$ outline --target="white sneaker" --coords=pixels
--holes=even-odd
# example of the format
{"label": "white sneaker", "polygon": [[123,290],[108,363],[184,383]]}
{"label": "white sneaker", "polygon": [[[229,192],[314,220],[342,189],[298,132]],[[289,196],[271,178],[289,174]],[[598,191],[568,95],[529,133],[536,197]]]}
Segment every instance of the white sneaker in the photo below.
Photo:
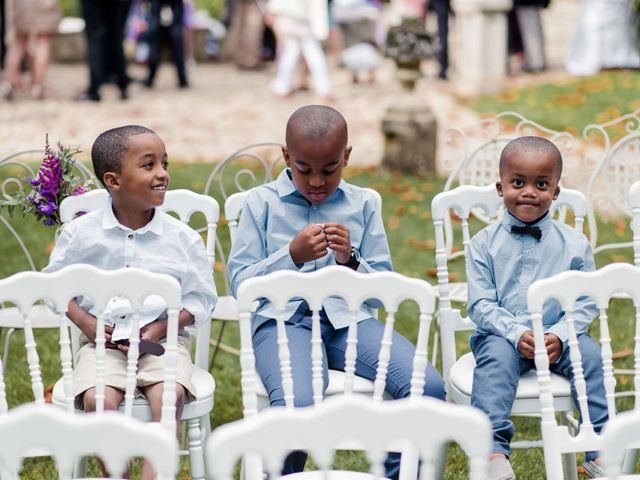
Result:
{"label": "white sneaker", "polygon": [[516,477],[508,459],[506,458],[497,458],[489,461],[488,475],[487,480],[516,480]]}

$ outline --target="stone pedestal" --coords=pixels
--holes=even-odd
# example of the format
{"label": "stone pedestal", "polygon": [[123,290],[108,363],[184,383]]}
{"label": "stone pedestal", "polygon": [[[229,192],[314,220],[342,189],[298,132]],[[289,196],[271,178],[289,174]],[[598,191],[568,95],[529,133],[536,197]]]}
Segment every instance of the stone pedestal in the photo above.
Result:
{"label": "stone pedestal", "polygon": [[507,73],[507,13],[511,8],[513,0],[452,0],[452,6],[455,12],[456,51],[451,55],[455,62],[455,72],[454,81],[457,92],[463,96],[469,96],[496,93],[500,88]]}
{"label": "stone pedestal", "polygon": [[436,118],[428,105],[412,95],[406,93],[402,98],[387,109],[382,121],[382,129],[385,139],[384,153],[382,163],[383,167],[389,170],[398,170],[406,173],[424,175],[435,173],[436,140],[437,124]]}

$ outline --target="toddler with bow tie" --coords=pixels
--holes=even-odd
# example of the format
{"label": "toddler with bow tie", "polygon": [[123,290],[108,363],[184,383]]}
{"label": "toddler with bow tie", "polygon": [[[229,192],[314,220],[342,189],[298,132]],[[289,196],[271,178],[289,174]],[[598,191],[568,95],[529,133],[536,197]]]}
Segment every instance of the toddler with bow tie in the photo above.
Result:
{"label": "toddler with bow tie", "polygon": [[[466,264],[468,288],[468,315],[477,326],[469,342],[476,360],[471,403],[489,415],[493,428],[493,446],[489,470],[489,480],[507,480],[516,479],[509,461],[511,439],[515,431],[510,415],[520,376],[534,366],[534,343],[530,317],[527,307],[527,291],[530,284],[539,279],[546,278],[567,270],[594,271],[595,265],[592,250],[585,236],[571,227],[552,219],[548,210],[560,191],[559,182],[562,170],[562,155],[553,143],[541,137],[520,137],[509,143],[500,154],[500,179],[496,184],[499,195],[503,197],[506,211],[502,220],[487,227],[474,236],[469,245]],[[602,362],[598,343],[586,332],[597,311],[595,302],[583,296],[573,313],[583,362],[591,418],[596,431],[600,430],[608,418],[604,391]],[[551,371],[573,378],[569,356],[567,323],[559,304],[555,301],[544,304],[543,317],[546,344]],[[585,470],[592,478],[604,475],[599,466],[598,452],[587,452]]]}

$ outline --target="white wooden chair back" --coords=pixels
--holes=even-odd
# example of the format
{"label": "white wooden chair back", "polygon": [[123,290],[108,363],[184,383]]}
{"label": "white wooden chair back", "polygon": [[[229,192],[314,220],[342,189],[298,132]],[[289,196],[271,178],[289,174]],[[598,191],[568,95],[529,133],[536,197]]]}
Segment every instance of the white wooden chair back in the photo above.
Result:
{"label": "white wooden chair back", "polygon": [[[607,474],[607,478],[611,480],[617,480],[623,472],[625,453],[629,448],[637,448],[640,442],[640,410],[633,410],[620,413],[609,421],[602,432],[602,442],[601,457],[603,468]],[[628,478],[626,475],[621,478]]]}
{"label": "white wooden chair back", "polygon": [[240,215],[248,196],[249,196],[250,190],[246,191],[238,192],[231,195],[226,199],[224,207],[225,217],[227,219],[230,235],[231,245],[233,245],[237,230]]}
{"label": "white wooden chair back", "polygon": [[640,181],[633,183],[629,190],[629,205],[631,209],[632,220],[631,221],[631,227],[633,234],[633,238],[632,243],[634,255],[634,263],[636,266],[640,266]]}
{"label": "white wooden chair back", "polygon": [[[632,214],[632,208],[629,203],[628,193],[633,183],[640,180],[640,112],[640,108],[631,113],[601,124],[592,124],[585,127],[583,134],[585,139],[603,144],[602,153],[596,162],[587,186],[586,193],[589,203],[589,238],[595,253],[616,248],[631,247],[631,242],[618,242],[607,244],[599,243],[597,224],[595,220],[596,211],[607,211],[607,215],[623,215],[630,218]],[[615,139],[621,132],[625,133],[622,137]]]}
{"label": "white wooden chair back", "polygon": [[[170,432],[175,433],[175,406],[176,350],[178,327],[178,315],[181,308],[181,289],[179,283],[171,277],[163,274],[156,274],[135,268],[106,271],[88,265],[78,264],[66,267],[54,273],[32,272],[20,272],[0,281],[0,301],[12,302],[23,315],[27,360],[35,402],[39,404],[44,403],[44,389],[42,381],[41,368],[32,327],[26,314],[34,303],[44,299],[59,317],[59,330],[60,358],[63,376],[64,404],[69,413],[74,411],[72,350],[70,343],[69,328],[71,323],[65,314],[69,301],[78,296],[87,296],[91,298],[97,312],[96,353],[96,402],[98,411],[103,411],[105,383],[104,374],[105,350],[104,311],[110,299],[119,295],[128,299],[134,312],[127,361],[126,389],[124,410],[126,415],[131,416],[135,391],[139,350],[139,313],[145,298],[151,295],[157,295],[163,298],[167,306],[168,321],[165,360],[165,386],[163,395],[162,422]],[[5,390],[0,387],[0,412],[7,412]]]}
{"label": "white wooden chair back", "polygon": [[8,414],[0,416],[0,469],[4,480],[18,480],[20,468],[24,457],[35,448],[53,455],[59,472],[59,478],[64,480],[73,478],[74,465],[79,457],[93,454],[101,458],[107,470],[114,475],[127,471],[127,462],[132,457],[140,456],[150,461],[159,480],[173,480],[178,467],[177,454],[178,446],[175,434],[166,430],[157,424],[143,423],[116,412],[105,412],[100,415],[74,415],[50,405],[26,404],[11,410]]}
{"label": "white wooden chair back", "polygon": [[[253,454],[261,457],[271,478],[278,478],[285,456],[293,449],[307,450],[321,472],[307,472],[295,475],[298,479],[311,478],[378,479],[384,476],[384,461],[391,444],[403,443],[416,449],[423,461],[419,479],[436,479],[433,461],[442,445],[450,441],[457,442],[469,458],[470,478],[476,480],[485,478],[491,439],[490,426],[487,416],[475,409],[454,405],[424,397],[385,402],[377,402],[367,397],[358,395],[332,398],[320,405],[296,409],[270,409],[250,418],[224,425],[214,431],[207,444],[208,472],[213,480],[232,480],[235,462],[244,454]],[[370,464],[370,474],[349,471],[331,472],[335,448],[345,441],[357,443],[365,452]]]}
{"label": "white wooden chair back", "polygon": [[[202,214],[206,221],[206,238],[205,242],[208,259],[213,268],[215,264],[216,242],[216,235],[219,218],[219,205],[214,198],[185,189],[177,189],[166,191],[164,204],[160,207],[163,211],[177,214],[180,221],[188,224],[194,214]],[[78,196],[68,197],[63,200],[60,207],[61,219],[64,225],[77,217],[82,212],[86,213],[103,208],[107,204],[109,196],[106,189],[97,189]],[[209,355],[211,323],[207,322],[199,328],[190,330],[196,337],[196,346],[194,362],[198,367],[209,370]],[[77,348],[76,339],[74,338],[74,347]]]}
{"label": "white wooden chair back", "polygon": [[362,304],[369,299],[376,299],[382,304],[388,314],[378,359],[378,367],[373,390],[373,399],[382,400],[387,376],[395,317],[399,305],[406,300],[415,301],[419,309],[419,327],[411,386],[411,396],[421,396],[424,388],[428,337],[435,304],[435,293],[432,286],[423,280],[409,278],[395,272],[360,273],[344,267],[332,266],[309,273],[289,271],[280,271],[246,280],[238,288],[238,299],[240,315],[241,355],[241,380],[245,418],[254,415],[258,409],[257,386],[258,378],[255,368],[255,359],[252,344],[251,316],[255,301],[262,298],[268,299],[276,310],[278,351],[285,402],[288,407],[294,407],[294,398],[289,349],[285,329],[284,309],[291,298],[299,298],[306,301],[312,313],[312,384],[314,403],[320,402],[323,398],[322,355],[320,325],[320,312],[323,300],[331,296],[340,297],[345,300],[351,313],[345,357],[344,392],[348,394],[354,392],[357,339],[357,324],[356,317]]}
{"label": "white wooden chair back", "polygon": [[[599,311],[600,331],[600,341],[604,374],[604,385],[609,419],[616,417],[616,381],[613,370],[612,343],[608,313],[609,301],[617,293],[624,293],[632,300],[635,310],[633,390],[628,393],[634,397],[636,410],[640,405],[640,288],[640,268],[624,263],[614,263],[593,272],[568,271],[549,278],[536,281],[530,287],[527,294],[528,306],[532,320],[535,342],[535,362],[539,386],[542,417],[541,423],[547,478],[562,478],[561,454],[582,451],[599,451],[603,446],[602,435],[595,432],[590,417],[587,405],[587,392],[573,314],[575,303],[578,298],[588,296],[594,300]],[[550,299],[556,299],[565,313],[569,336],[568,345],[574,376],[574,381],[582,422],[576,437],[572,436],[567,428],[558,424],[556,420],[548,358],[544,341],[544,331],[542,321],[542,306]]]}

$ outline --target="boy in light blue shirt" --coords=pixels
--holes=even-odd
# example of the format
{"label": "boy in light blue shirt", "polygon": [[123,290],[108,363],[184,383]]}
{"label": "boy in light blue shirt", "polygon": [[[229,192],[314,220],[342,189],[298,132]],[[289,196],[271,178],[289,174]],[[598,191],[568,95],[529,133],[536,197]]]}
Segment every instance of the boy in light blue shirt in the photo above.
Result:
{"label": "boy in light blue shirt", "polygon": [[[510,442],[515,430],[509,418],[520,375],[534,367],[534,344],[530,317],[527,307],[527,290],[535,280],[546,278],[567,270],[593,271],[595,266],[591,248],[585,236],[571,227],[551,219],[549,208],[561,189],[558,185],[562,170],[562,155],[553,143],[541,137],[520,137],[509,143],[500,154],[500,179],[496,185],[499,194],[504,200],[506,211],[502,220],[485,228],[472,238],[467,255],[468,315],[477,327],[471,338],[471,347],[476,360],[471,403],[488,414],[492,422],[494,439],[490,465],[489,480],[516,479],[509,462]],[[583,362],[591,418],[596,432],[600,430],[608,418],[603,380],[602,363],[599,346],[586,331],[597,312],[595,302],[583,296],[578,302],[573,315]],[[569,377],[573,386],[573,374],[567,346],[568,334],[564,313],[557,302],[546,302],[542,316],[551,371]],[[588,452],[584,466],[591,478],[602,476],[597,452]]]}
{"label": "boy in light blue shirt", "polygon": [[[367,190],[349,184],[342,179],[342,170],[347,164],[352,149],[348,144],[346,122],[340,113],[328,106],[310,105],[296,110],[288,121],[283,155],[287,167],[274,182],[256,188],[251,192],[243,209],[229,262],[229,268],[234,294],[245,279],[285,269],[297,271],[311,272],[329,265],[340,265],[362,272],[388,271],[392,269],[389,249],[382,219],[376,200]],[[285,327],[289,343],[296,406],[313,405],[311,378],[311,314],[305,301],[288,302],[286,313],[289,318]],[[268,302],[262,301],[252,321],[256,368],[269,394],[271,405],[284,405],[276,340],[275,310]],[[321,333],[324,351],[323,358],[324,388],[328,382],[327,368],[344,370],[347,330],[350,313],[343,299],[330,298],[324,301],[321,313]],[[374,380],[384,324],[372,317],[370,309],[362,307],[358,315],[358,343],[356,367],[356,375]],[[414,345],[394,331],[386,391],[396,399],[409,396]],[[443,380],[432,366],[427,365],[424,395],[445,399]],[[286,460],[283,474],[302,471],[307,455],[295,451]],[[399,454],[391,453],[386,464],[386,477],[394,479],[399,477]]]}

